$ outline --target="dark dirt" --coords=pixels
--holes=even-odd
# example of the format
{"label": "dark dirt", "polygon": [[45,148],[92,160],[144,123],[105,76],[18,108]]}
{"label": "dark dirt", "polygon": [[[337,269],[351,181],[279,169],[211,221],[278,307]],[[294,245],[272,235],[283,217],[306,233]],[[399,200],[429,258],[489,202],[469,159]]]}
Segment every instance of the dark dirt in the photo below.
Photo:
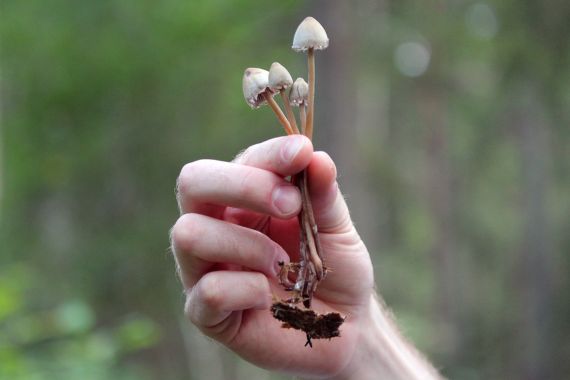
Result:
{"label": "dark dirt", "polygon": [[329,339],[340,336],[340,332],[339,328],[345,320],[339,313],[318,314],[308,308],[304,310],[283,302],[277,302],[272,305],[271,310],[273,317],[283,322],[282,327],[300,330],[306,333],[307,339],[306,345],[312,346],[311,339]]}

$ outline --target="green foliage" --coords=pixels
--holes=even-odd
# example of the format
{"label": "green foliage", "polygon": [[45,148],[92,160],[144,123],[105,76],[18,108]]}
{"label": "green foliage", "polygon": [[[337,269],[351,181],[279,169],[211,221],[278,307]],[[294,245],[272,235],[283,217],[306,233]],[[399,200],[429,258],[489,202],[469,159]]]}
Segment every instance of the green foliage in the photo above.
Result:
{"label": "green foliage", "polygon": [[4,267],[0,275],[0,379],[48,379],[52,378],[71,379],[79,378],[95,379],[118,378],[152,378],[140,368],[116,365],[129,355],[154,345],[160,340],[160,330],[154,321],[143,315],[130,315],[110,325],[96,325],[95,311],[85,301],[80,299],[65,301],[58,305],[40,306],[42,295],[37,290],[40,286],[40,277],[38,272],[32,273],[29,268],[21,264]]}

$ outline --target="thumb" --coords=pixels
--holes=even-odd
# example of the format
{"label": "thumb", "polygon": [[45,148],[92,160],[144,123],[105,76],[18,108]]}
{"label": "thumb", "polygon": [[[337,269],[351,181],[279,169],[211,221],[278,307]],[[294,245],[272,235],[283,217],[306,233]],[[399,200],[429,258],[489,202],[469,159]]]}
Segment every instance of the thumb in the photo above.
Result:
{"label": "thumb", "polygon": [[315,152],[311,161],[308,167],[308,177],[310,194],[316,221],[318,226],[319,232],[337,234],[348,232],[352,230],[353,226],[347,205],[338,187],[336,166],[329,155],[324,152]]}

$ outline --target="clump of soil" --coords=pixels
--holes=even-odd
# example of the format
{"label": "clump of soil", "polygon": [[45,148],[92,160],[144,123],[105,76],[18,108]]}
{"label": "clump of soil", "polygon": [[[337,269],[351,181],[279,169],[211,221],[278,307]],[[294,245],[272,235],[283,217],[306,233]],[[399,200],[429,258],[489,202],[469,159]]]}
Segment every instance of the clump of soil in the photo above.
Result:
{"label": "clump of soil", "polygon": [[304,310],[283,302],[277,302],[272,305],[271,310],[273,317],[283,322],[282,327],[300,330],[306,333],[307,341],[305,345],[312,347],[312,339],[329,339],[340,336],[339,328],[345,320],[339,313],[318,314],[312,310],[308,309]]}

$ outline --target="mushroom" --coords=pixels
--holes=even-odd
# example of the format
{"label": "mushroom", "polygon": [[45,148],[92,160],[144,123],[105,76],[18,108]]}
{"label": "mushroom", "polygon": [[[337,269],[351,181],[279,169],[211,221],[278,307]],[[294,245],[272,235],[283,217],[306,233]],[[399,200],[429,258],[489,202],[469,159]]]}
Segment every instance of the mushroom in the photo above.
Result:
{"label": "mushroom", "polygon": [[313,129],[314,109],[315,75],[315,69],[314,50],[322,50],[328,48],[329,40],[325,30],[317,20],[311,17],[306,17],[301,23],[296,30],[293,41],[292,49],[296,51],[308,51],[308,73],[309,99],[307,113],[306,131],[305,134],[310,138],[312,138]]}
{"label": "mushroom", "polygon": [[247,103],[254,109],[258,108],[265,103],[269,104],[288,135],[293,134],[293,131],[289,122],[273,98],[274,94],[268,86],[269,71],[258,68],[249,68],[245,70],[242,82],[242,85],[244,97]]}
{"label": "mushroom", "polygon": [[298,134],[299,132],[294,114],[290,104],[285,94],[285,90],[293,84],[293,80],[290,74],[284,66],[277,62],[274,62],[271,66],[269,71],[268,82],[268,87],[274,92],[279,92],[284,104],[287,115],[288,120],[291,126],[293,131]]}
{"label": "mushroom", "polygon": [[306,130],[306,110],[308,102],[308,96],[309,92],[308,85],[303,78],[297,78],[293,84],[290,91],[289,96],[289,101],[291,105],[299,107],[300,116],[301,120],[301,133],[305,134]]}

